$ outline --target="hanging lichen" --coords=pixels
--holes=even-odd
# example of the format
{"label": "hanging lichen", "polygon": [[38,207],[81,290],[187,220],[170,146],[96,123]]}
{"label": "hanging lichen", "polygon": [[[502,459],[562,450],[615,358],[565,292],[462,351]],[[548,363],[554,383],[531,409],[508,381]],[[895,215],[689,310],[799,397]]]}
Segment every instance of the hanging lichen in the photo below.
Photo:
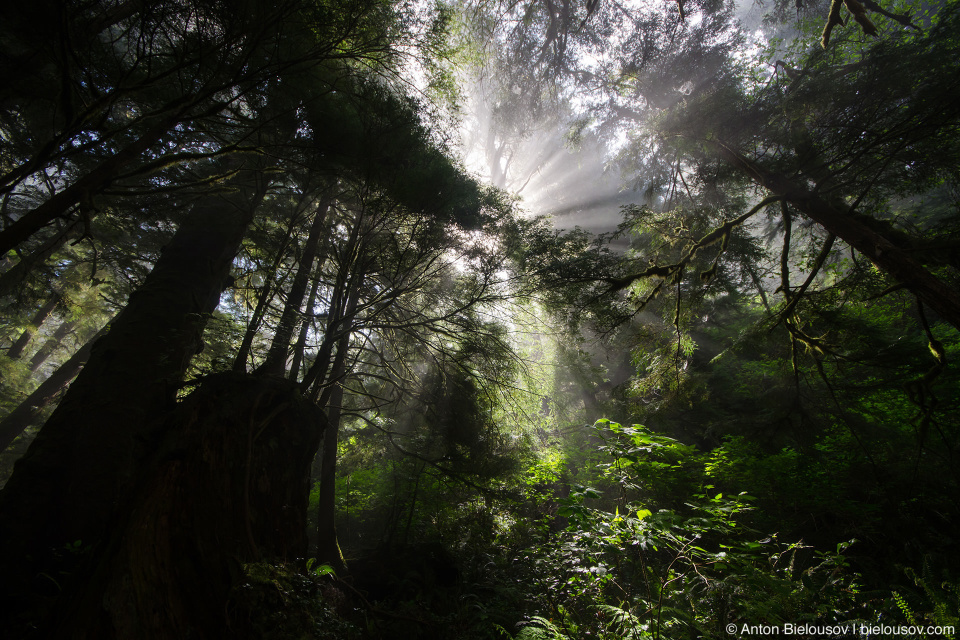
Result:
{"label": "hanging lichen", "polygon": [[[845,26],[845,22],[841,16],[841,7],[845,5],[853,18],[861,27],[864,33],[873,36],[878,36],[878,30],[867,14],[867,8],[858,0],[832,0],[827,22],[824,27],[821,42],[823,48],[827,48],[833,28],[837,25]],[[878,6],[871,2],[873,6]]]}

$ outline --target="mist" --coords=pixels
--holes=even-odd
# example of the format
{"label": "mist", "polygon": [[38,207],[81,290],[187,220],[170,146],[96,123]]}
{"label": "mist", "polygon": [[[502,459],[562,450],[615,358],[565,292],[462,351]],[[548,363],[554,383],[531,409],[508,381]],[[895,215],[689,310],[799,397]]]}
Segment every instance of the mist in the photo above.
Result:
{"label": "mist", "polygon": [[836,0],[579,0],[411,2],[33,0],[0,5],[0,246],[0,484],[0,626],[10,638],[410,640],[599,640],[781,636],[953,637],[959,624],[960,363],[960,2]]}

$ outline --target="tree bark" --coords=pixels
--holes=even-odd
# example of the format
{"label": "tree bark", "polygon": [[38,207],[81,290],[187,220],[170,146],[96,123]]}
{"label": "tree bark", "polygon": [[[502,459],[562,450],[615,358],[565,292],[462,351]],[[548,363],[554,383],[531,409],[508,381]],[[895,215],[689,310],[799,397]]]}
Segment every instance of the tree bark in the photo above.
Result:
{"label": "tree bark", "polygon": [[80,222],[75,220],[49,238],[39,247],[29,254],[22,257],[19,262],[0,275],[0,296],[11,294],[19,288],[32,270],[45,261],[69,239],[76,236],[81,227]]}
{"label": "tree bark", "polygon": [[310,465],[320,442],[322,418],[314,405],[303,399],[295,384],[283,380],[258,378],[247,374],[224,373],[210,377],[173,412],[164,425],[165,439],[92,572],[69,588],[57,610],[62,612],[49,636],[87,639],[148,640],[246,638],[251,634],[244,626],[247,612],[232,610],[229,596],[242,575],[242,564],[267,559],[295,560],[307,554],[306,531]]}
{"label": "tree bark", "polygon": [[18,593],[63,544],[81,540],[84,545],[99,542],[127,501],[144,459],[155,450],[165,427],[156,419],[172,410],[181,379],[190,361],[202,344],[201,337],[207,319],[216,307],[243,235],[264,192],[258,171],[242,168],[222,193],[206,196],[193,207],[159,258],[150,275],[113,322],[109,333],[96,343],[86,365],[14,470],[0,497],[0,565],[8,592]]}
{"label": "tree bark", "polygon": [[725,160],[745,173],[756,183],[793,205],[796,209],[870,259],[876,266],[901,283],[923,303],[956,328],[960,329],[960,293],[929,272],[924,266],[896,244],[853,216],[804,186],[783,175],[766,170],[723,144],[716,143],[721,155]]}
{"label": "tree bark", "polygon": [[182,114],[178,109],[159,120],[138,138],[67,187],[30,212],[26,213],[0,232],[0,254],[4,254],[32,236],[36,232],[57,218],[66,215],[70,208],[97,193],[107,186],[144,152],[160,140],[162,136],[178,122]]}
{"label": "tree bark", "polygon": [[64,339],[78,324],[78,320],[69,320],[61,323],[50,337],[33,356],[30,361],[30,369],[31,373],[35,373],[49,357],[62,343]]}
{"label": "tree bark", "polygon": [[[340,351],[338,345],[343,340],[348,340],[353,330],[354,318],[358,306],[363,274],[352,274],[348,282],[343,283],[342,295],[336,305],[332,305],[325,337],[321,345],[316,359],[300,384],[310,398],[319,400],[321,406],[325,406],[326,398],[323,391],[336,377],[338,363],[345,351]],[[329,371],[333,372],[328,381],[327,375]],[[333,354],[336,346],[336,355]]]}
{"label": "tree bark", "polygon": [[302,316],[303,301],[317,255],[323,230],[330,205],[329,201],[325,201],[318,207],[306,241],[296,275],[291,286],[284,309],[279,320],[269,352],[258,372],[267,375],[284,376],[292,337],[297,327],[297,322]]}
{"label": "tree bark", "polygon": [[293,350],[293,354],[288,379],[293,381],[297,381],[302,364],[306,346],[306,342],[312,323],[313,312],[322,278],[318,267],[317,271],[314,275],[313,282],[306,304],[307,316],[301,326],[297,342]]}
{"label": "tree bark", "polygon": [[325,410],[325,428],[323,440],[317,510],[317,531],[318,539],[316,553],[318,561],[329,564],[339,573],[342,573],[346,566],[338,540],[335,520],[336,508],[336,476],[339,430],[342,412],[343,392],[342,384],[336,382]]}
{"label": "tree bark", "polygon": [[364,277],[361,265],[357,264],[356,255],[359,244],[364,217],[363,212],[358,212],[350,237],[343,250],[343,258],[334,283],[328,314],[326,331],[315,361],[305,373],[301,386],[312,398],[317,398],[331,365],[334,349],[344,332],[350,333],[359,300],[359,295]]}
{"label": "tree bark", "polygon": [[44,303],[31,320],[29,325],[25,328],[20,336],[7,351],[7,356],[12,359],[19,359],[28,345],[36,331],[46,320],[53,312],[62,299],[59,293],[55,293]]}
{"label": "tree bark", "polygon": [[94,342],[107,332],[106,326],[84,344],[77,352],[62,364],[23,401],[0,422],[0,450],[5,450],[27,427],[31,426],[47,404],[66,388],[83,367],[89,357]]}
{"label": "tree bark", "polygon": [[239,373],[246,372],[247,361],[249,357],[253,342],[258,332],[274,289],[273,285],[287,246],[292,236],[294,225],[293,219],[290,221],[283,243],[277,252],[269,273],[264,279],[264,283],[257,297],[257,303],[234,361],[233,371]]}
{"label": "tree bark", "polygon": [[[360,274],[348,297],[344,319],[331,327],[341,329],[336,339],[337,346],[330,376],[319,395],[319,406],[324,407],[327,419],[322,452],[318,506],[318,532],[317,558],[333,565],[336,570],[343,571],[346,565],[339,545],[335,523],[336,501],[336,475],[339,431],[344,393],[343,385],[347,372],[346,362],[353,330],[353,320],[363,279]],[[316,397],[322,378],[307,397]]]}

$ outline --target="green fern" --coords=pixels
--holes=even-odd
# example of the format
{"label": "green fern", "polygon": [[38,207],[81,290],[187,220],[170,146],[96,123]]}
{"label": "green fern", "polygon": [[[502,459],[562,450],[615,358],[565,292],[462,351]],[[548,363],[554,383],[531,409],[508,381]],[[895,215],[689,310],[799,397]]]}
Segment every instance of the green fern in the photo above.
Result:
{"label": "green fern", "polygon": [[891,593],[898,607],[904,615],[910,624],[915,626],[918,624],[915,616],[911,608],[902,595],[899,592],[895,591]]}
{"label": "green fern", "polygon": [[563,633],[561,629],[551,621],[541,616],[533,616],[530,623],[522,628],[515,638],[515,640],[567,640],[567,636]]}
{"label": "green fern", "polygon": [[[945,579],[938,584],[938,580],[933,572],[928,558],[923,565],[922,575],[918,575],[912,568],[905,569],[906,574],[924,593],[931,611],[923,616],[924,623],[945,627],[951,627],[955,629],[960,625],[960,583],[955,583]],[[900,609],[904,612],[911,624],[916,624],[915,616],[900,594],[895,592],[894,597]],[[955,638],[954,634],[944,634],[951,640]]]}
{"label": "green fern", "polygon": [[633,640],[648,637],[649,633],[643,628],[640,618],[630,611],[613,605],[599,605],[597,608],[600,615],[605,619],[610,621],[605,630],[614,633],[612,637]]}

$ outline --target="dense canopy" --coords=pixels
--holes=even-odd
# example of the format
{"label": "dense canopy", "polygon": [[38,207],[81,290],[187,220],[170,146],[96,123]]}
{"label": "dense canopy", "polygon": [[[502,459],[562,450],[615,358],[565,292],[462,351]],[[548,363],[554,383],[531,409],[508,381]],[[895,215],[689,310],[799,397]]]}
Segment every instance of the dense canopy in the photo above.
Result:
{"label": "dense canopy", "polygon": [[552,0],[521,2],[350,0],[33,0],[0,8],[0,385],[0,617],[6,637],[115,639],[250,638],[713,638],[761,636],[954,638],[960,621],[960,377],[960,3],[909,0],[751,3],[719,0]]}

